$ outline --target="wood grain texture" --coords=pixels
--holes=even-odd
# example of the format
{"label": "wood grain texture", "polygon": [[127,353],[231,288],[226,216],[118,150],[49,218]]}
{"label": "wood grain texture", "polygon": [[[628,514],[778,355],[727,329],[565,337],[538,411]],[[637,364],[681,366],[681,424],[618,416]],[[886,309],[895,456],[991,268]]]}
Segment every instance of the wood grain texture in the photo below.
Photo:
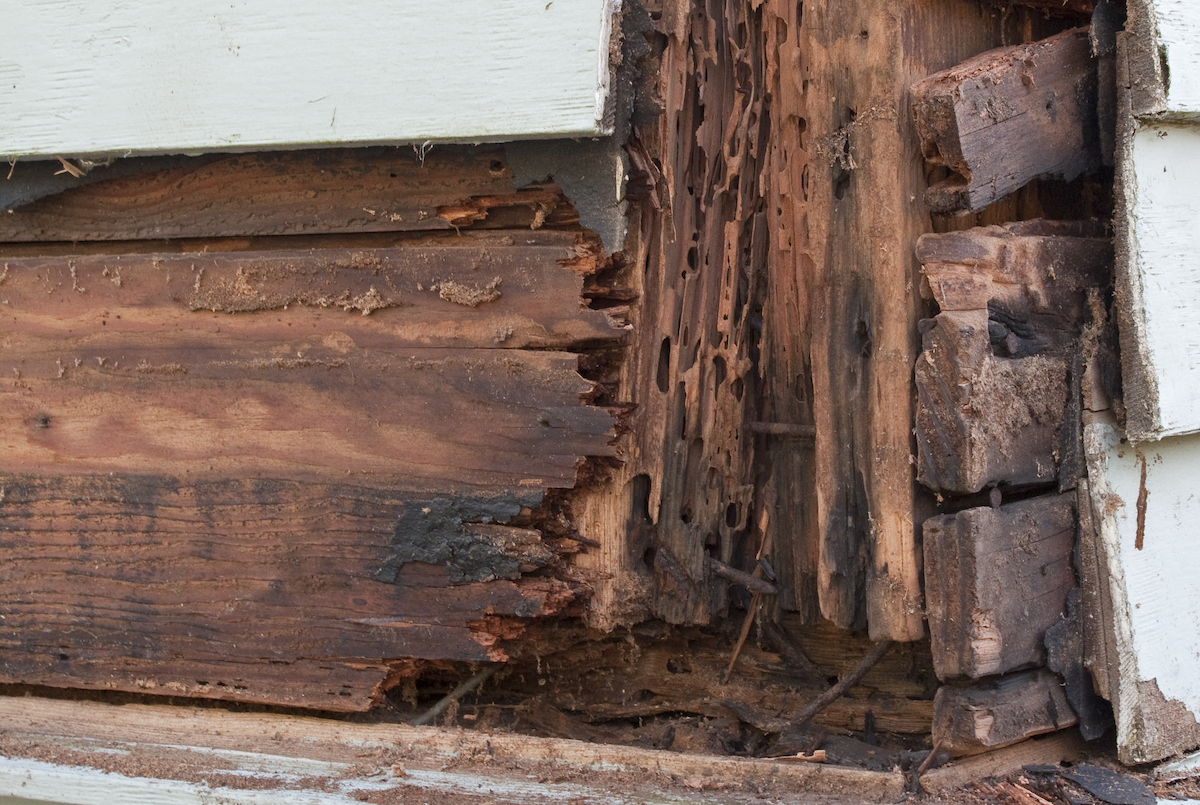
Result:
{"label": "wood grain texture", "polygon": [[1089,304],[1105,289],[1111,258],[1111,242],[1096,236],[1090,225],[1033,221],[921,237],[916,251],[932,295],[943,312],[922,323],[924,348],[916,365],[918,477],[927,486],[944,492],[974,493],[988,485],[1044,483],[1055,478],[1060,455],[1060,434],[1066,413],[1068,365],[1085,322],[1090,320]]}
{"label": "wood grain texture", "polygon": [[[94,182],[19,207],[0,216],[0,241],[70,241],[285,235],[321,233],[452,229],[453,223],[438,214],[441,207],[462,204],[474,196],[502,196],[516,192],[501,148],[434,148],[421,158],[410,149],[377,148],[265,153],[179,158],[167,167],[159,160],[145,160],[148,171]],[[13,167],[14,177],[42,171],[19,162]]]}
{"label": "wood grain texture", "polygon": [[976,3],[930,0],[923,2],[870,2],[804,7],[802,75],[807,84],[805,138],[811,153],[807,182],[800,185],[805,203],[797,231],[808,233],[801,262],[809,271],[800,292],[808,288],[814,420],[816,426],[815,473],[820,561],[818,581],[821,615],[844,627],[869,627],[873,639],[913,640],[923,634],[919,560],[913,520],[917,505],[911,436],[913,413],[912,367],[918,352],[919,274],[912,248],[917,237],[933,227],[920,197],[925,185],[908,89],[919,77],[941,70],[999,43],[998,21]]}
{"label": "wood grain texture", "polygon": [[925,563],[927,608],[935,669],[942,680],[958,677],[980,678],[1044,661],[1043,637],[1046,630],[1065,616],[1067,593],[1077,585],[1071,561],[1076,538],[1074,494],[1029,499],[997,508],[976,508],[928,519],[922,527]]}
{"label": "wood grain texture", "polygon": [[[362,4],[335,12],[321,4],[255,0],[233,7],[197,3],[181,9],[160,0],[132,8],[116,2],[62,4],[38,1],[9,8],[9,21],[24,34],[8,46],[0,75],[0,136],[4,156],[173,153],[285,146],[444,141],[468,142],[554,136],[594,136],[611,132],[611,120],[606,119],[613,2],[593,0],[546,5],[535,0],[508,0],[449,6],[416,2]],[[453,65],[453,91],[437,73],[437,65]]]}
{"label": "wood grain texture", "polygon": [[1053,732],[1073,726],[1076,718],[1067,701],[1058,677],[1046,670],[1035,670],[996,678],[988,682],[965,688],[943,686],[936,695],[933,728],[933,742],[955,756],[972,755],[1018,742],[1032,736]]}
{"label": "wood grain texture", "polygon": [[1190,435],[1137,444],[1127,442],[1110,412],[1087,416],[1084,433],[1095,531],[1089,554],[1094,556],[1101,593],[1109,606],[1103,626],[1111,649],[1104,661],[1117,723],[1117,744],[1122,761],[1129,763],[1151,762],[1200,747],[1200,674],[1196,663],[1200,652],[1200,604],[1193,581],[1200,565],[1192,528],[1198,513],[1193,484],[1200,466],[1200,437]]}
{"label": "wood grain texture", "polygon": [[[355,484],[319,484],[277,480],[211,481],[125,473],[118,475],[5,475],[1,478],[0,541],[4,555],[0,637],[6,658],[0,678],[13,682],[215,698],[339,710],[364,710],[380,701],[386,680],[404,670],[413,658],[503,661],[506,655],[498,637],[520,633],[517,619],[558,612],[575,597],[561,581],[521,579],[521,552],[463,522],[510,518],[541,495],[457,492],[440,496],[371,489]],[[482,561],[452,579],[453,562],[436,563],[427,546],[434,539],[453,544],[454,535]]]}
{"label": "wood grain texture", "polygon": [[[92,747],[120,747],[129,757],[116,774],[95,774],[89,782],[118,781],[142,774],[161,779],[209,777],[215,783],[234,785],[233,769],[272,774],[291,769],[296,775],[277,799],[266,799],[272,792],[222,789],[222,795],[243,796],[254,802],[337,802],[319,783],[363,788],[346,796],[407,795],[425,800],[443,793],[447,802],[553,803],[568,797],[615,805],[653,800],[668,803],[750,803],[763,796],[787,799],[800,790],[817,797],[837,797],[851,791],[856,802],[893,802],[904,793],[902,775],[815,764],[799,764],[752,758],[695,755],[482,730],[451,730],[395,724],[372,724],[290,715],[134,704],[122,705],[7,697],[0,700],[0,711],[9,734],[5,753],[10,757],[46,757],[43,751],[57,754],[60,760],[98,769],[112,769],[113,755]],[[708,781],[721,787],[715,791],[696,789],[695,781]],[[206,785],[197,802],[210,802],[215,795]],[[119,796],[82,802],[137,802]],[[547,783],[545,774],[570,778]]]}
{"label": "wood grain texture", "polygon": [[111,338],[130,345],[160,346],[163,339],[182,338],[210,348],[236,347],[243,341],[294,358],[312,348],[351,351],[355,348],[563,349],[615,341],[625,335],[603,312],[582,307],[585,273],[596,264],[595,247],[575,233],[545,231],[394,239],[380,246],[377,238],[340,242],[341,248],[295,248],[289,240],[256,250],[226,250],[243,244],[208,240],[197,251],[99,253],[77,247],[62,255],[16,256],[38,247],[0,247],[0,314],[9,332],[58,341],[68,352],[74,342]]}
{"label": "wood grain texture", "polygon": [[1061,176],[1068,180],[1100,166],[1099,129],[1096,108],[1096,69],[1086,28],[1075,28],[1036,43],[995,49],[914,84],[914,109],[923,155],[933,164],[947,167],[958,175],[930,187],[924,198],[933,212],[943,214],[978,211],[1040,176]]}

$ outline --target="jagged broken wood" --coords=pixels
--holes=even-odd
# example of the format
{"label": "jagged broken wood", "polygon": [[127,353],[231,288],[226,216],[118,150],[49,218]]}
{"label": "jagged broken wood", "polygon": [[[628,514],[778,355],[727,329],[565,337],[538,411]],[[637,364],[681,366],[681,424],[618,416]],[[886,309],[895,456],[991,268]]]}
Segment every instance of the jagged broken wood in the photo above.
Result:
{"label": "jagged broken wood", "polygon": [[1041,669],[997,677],[966,687],[943,686],[936,694],[933,724],[933,741],[955,756],[972,755],[1019,742],[1036,735],[1053,732],[1073,726],[1077,720],[1067,701],[1059,678],[1051,672]]}
{"label": "jagged broken wood", "polygon": [[1069,361],[1083,326],[1091,315],[1089,289],[1099,292],[1107,285],[1112,243],[1091,224],[1033,221],[921,237],[916,244],[928,289],[942,312],[922,324],[924,349],[916,365],[918,480],[937,491],[969,494],[998,483],[1018,486],[1055,480],[1060,452],[1060,433],[1067,405]]}
{"label": "jagged broken wood", "polygon": [[1088,28],[1076,28],[1035,43],[995,49],[913,84],[913,104],[923,155],[930,164],[946,167],[955,175],[928,188],[924,201],[932,212],[945,215],[978,211],[1040,176],[1053,175],[1070,180],[1101,165],[1096,99],[1097,81]]}

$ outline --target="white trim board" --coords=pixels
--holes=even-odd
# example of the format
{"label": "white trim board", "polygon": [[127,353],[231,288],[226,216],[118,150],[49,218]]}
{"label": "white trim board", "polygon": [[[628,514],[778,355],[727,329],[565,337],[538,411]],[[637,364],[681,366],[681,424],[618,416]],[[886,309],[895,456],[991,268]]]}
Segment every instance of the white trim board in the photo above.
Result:
{"label": "white trim board", "polygon": [[1110,693],[1117,721],[1117,744],[1123,763],[1153,762],[1200,746],[1200,638],[1200,540],[1196,540],[1196,525],[1200,520],[1200,435],[1190,435],[1134,445],[1125,441],[1110,415],[1090,415],[1084,429],[1090,492],[1104,586],[1112,603],[1111,623],[1105,624],[1113,653],[1109,677],[1119,681]]}
{"label": "white trim board", "polygon": [[142,0],[0,0],[0,16],[10,34],[0,52],[0,156],[12,157],[176,153],[342,144],[471,142],[606,135],[612,23],[619,0],[359,0],[350,4],[311,0]]}
{"label": "white trim board", "polygon": [[1138,125],[1123,153],[1126,177],[1123,265],[1129,323],[1121,333],[1130,382],[1131,436],[1140,439],[1200,432],[1200,407],[1195,403],[1200,391],[1200,331],[1195,314],[1200,308],[1200,124],[1154,122]]}

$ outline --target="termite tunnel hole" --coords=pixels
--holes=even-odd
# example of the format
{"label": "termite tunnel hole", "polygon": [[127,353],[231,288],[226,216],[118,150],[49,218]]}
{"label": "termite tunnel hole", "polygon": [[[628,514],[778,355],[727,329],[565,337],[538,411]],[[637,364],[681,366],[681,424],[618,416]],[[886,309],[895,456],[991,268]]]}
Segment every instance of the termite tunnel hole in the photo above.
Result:
{"label": "termite tunnel hole", "polygon": [[658,360],[656,378],[657,387],[661,393],[667,393],[669,389],[670,371],[670,362],[671,340],[669,337],[664,337],[661,342]]}

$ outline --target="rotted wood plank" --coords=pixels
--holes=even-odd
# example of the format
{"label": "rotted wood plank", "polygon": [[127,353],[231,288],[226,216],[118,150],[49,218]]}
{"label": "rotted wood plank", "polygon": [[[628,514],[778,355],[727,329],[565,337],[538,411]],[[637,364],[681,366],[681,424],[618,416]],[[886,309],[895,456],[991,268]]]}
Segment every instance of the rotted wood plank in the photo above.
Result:
{"label": "rotted wood plank", "polygon": [[[801,233],[805,279],[799,288],[781,285],[781,293],[804,293],[811,330],[811,374],[814,423],[816,427],[814,476],[820,558],[817,578],[821,615],[844,627],[868,627],[874,640],[916,640],[924,633],[918,552],[914,524],[921,519],[910,444],[913,414],[912,368],[919,350],[919,269],[911,249],[916,238],[933,227],[920,197],[925,185],[908,87],[921,75],[940,70],[999,43],[999,21],[973,1],[935,0],[912,2],[867,0],[845,4],[804,4],[802,78],[807,85],[804,131],[810,167],[798,190],[805,203],[794,207],[796,232]],[[806,393],[803,377],[792,394]],[[801,527],[793,520],[789,538]]]}
{"label": "rotted wood plank", "polygon": [[941,680],[964,676],[976,679],[1044,661],[1043,639],[1046,630],[1065,616],[1068,592],[1076,586],[1072,558],[1076,535],[1074,493],[1036,498],[995,508],[977,508],[929,519],[923,525],[927,607],[934,666]]}
{"label": "rotted wood plank", "polygon": [[51,256],[26,256],[31,247],[0,247],[0,318],[8,330],[60,340],[64,345],[95,327],[95,335],[138,334],[150,345],[166,331],[193,330],[212,337],[211,345],[278,342],[278,349],[303,352],[312,345],[339,340],[343,347],[568,348],[611,341],[624,335],[603,312],[582,307],[584,276],[595,267],[598,248],[574,234],[548,231],[498,235],[475,233],[406,239],[381,247],[370,237],[358,246],[342,241],[337,248],[284,248],[237,251],[242,242],[206,241],[202,251],[180,253],[134,252],[104,254],[76,249]]}
{"label": "rotted wood plank", "polygon": [[[301,234],[305,233],[403,231],[452,228],[457,210],[475,196],[491,197],[493,207],[522,206],[532,221],[537,204],[547,204],[542,192],[517,193],[502,147],[438,147],[420,157],[407,147],[261,153],[180,158],[168,167],[159,160],[147,160],[148,172],[99,181],[46,197],[0,215],[0,241],[74,241]],[[22,171],[45,172],[18,162],[13,171],[18,178]],[[487,216],[486,207],[475,218]]]}
{"label": "rotted wood plank", "polygon": [[1067,701],[1058,677],[1043,669],[1000,677],[965,688],[943,686],[936,695],[932,739],[935,746],[940,746],[954,756],[971,755],[1016,743],[1030,737],[1072,727],[1077,721]]}
{"label": "rotted wood plank", "polygon": [[498,533],[487,521],[503,522],[541,499],[540,492],[449,490],[438,496],[373,489],[354,484],[259,480],[196,481],[193,477],[118,475],[13,475],[0,476],[0,547],[5,559],[0,574],[0,642],[6,657],[0,678],[7,682],[206,697],[336,710],[365,710],[379,701],[384,689],[413,668],[413,658],[495,661],[507,658],[502,640],[520,634],[525,619],[561,612],[572,603],[578,590],[552,578],[523,578],[522,572],[554,562],[537,534]]}
{"label": "rotted wood plank", "polygon": [[1061,428],[1066,408],[1068,365],[1083,325],[1091,316],[1090,306],[1109,283],[1112,250],[1110,240],[1096,236],[1092,225],[1035,221],[921,237],[916,248],[929,289],[943,312],[922,323],[924,349],[916,365],[918,480],[941,492],[972,493],[994,483],[1018,484],[1045,483],[1056,478]]}
{"label": "rotted wood plank", "polygon": [[1096,100],[1096,71],[1087,28],[1076,28],[1034,43],[991,50],[954,67],[921,80],[912,86],[917,127],[925,160],[958,174],[932,186],[924,193],[927,206],[937,214],[976,212],[1039,176],[1061,176],[1068,180],[1100,166],[1101,159]]}

